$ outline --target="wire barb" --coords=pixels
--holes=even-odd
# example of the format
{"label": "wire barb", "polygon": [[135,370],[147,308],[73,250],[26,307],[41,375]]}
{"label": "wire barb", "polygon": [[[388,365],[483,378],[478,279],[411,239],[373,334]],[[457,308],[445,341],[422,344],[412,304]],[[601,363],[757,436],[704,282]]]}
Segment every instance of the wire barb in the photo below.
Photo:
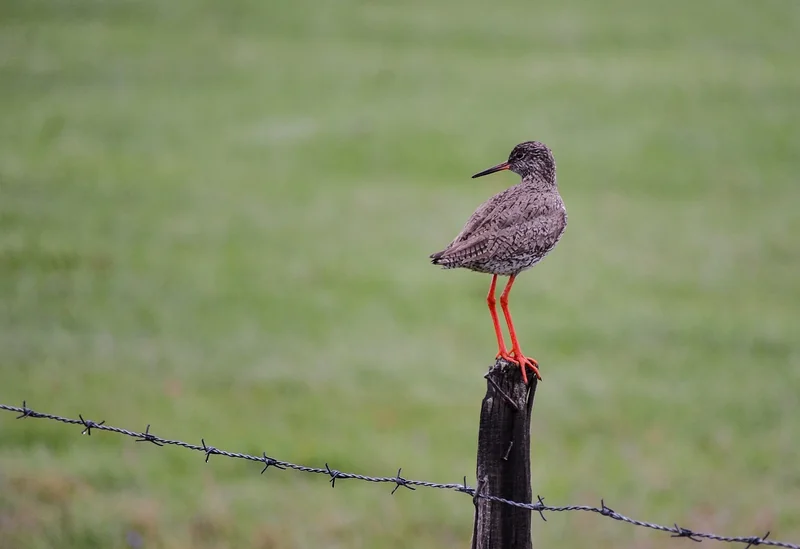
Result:
{"label": "wire barb", "polygon": [[544,498],[539,495],[537,495],[538,504],[538,509],[536,509],[538,512],[541,518],[544,522],[548,522],[543,512],[543,508],[545,507],[544,500]]}
{"label": "wire barb", "polygon": [[203,438],[202,440],[201,438],[202,448],[206,455],[205,462],[208,463],[211,454],[222,454],[221,451],[214,447],[209,445],[207,446]]}
{"label": "wire barb", "polygon": [[690,540],[698,543],[702,541],[702,539],[699,539],[695,534],[695,533],[688,529],[680,527],[675,523],[674,528],[675,534],[671,535],[671,537],[676,538],[686,538]]}
{"label": "wire barb", "polygon": [[33,411],[27,408],[25,399],[24,401],[23,399],[23,406],[22,404],[21,414],[16,417],[16,419],[23,419],[27,417],[32,417],[34,413]]}
{"label": "wire barb", "polygon": [[144,433],[141,433],[141,436],[134,441],[137,442],[149,442],[157,446],[164,446],[164,444],[160,442],[156,436],[150,433],[150,424],[148,424]]}
{"label": "wire barb", "polygon": [[263,452],[263,456],[262,460],[265,464],[261,472],[262,475],[270,466],[274,466],[277,469],[285,470],[286,468],[285,466],[281,465],[279,461],[273,458],[267,456],[265,452]]}
{"label": "wire barb", "polygon": [[760,537],[756,537],[750,538],[749,542],[745,549],[750,549],[751,546],[756,546],[760,545],[765,542],[765,541],[770,534],[770,531],[767,531],[767,533]]}
{"label": "wire barb", "polygon": [[463,479],[463,484],[460,485],[456,485],[455,491],[473,495],[475,491],[467,485],[466,480],[466,476],[464,476]]}
{"label": "wire barb", "polygon": [[404,487],[410,490],[414,491],[417,489],[413,486],[409,485],[408,480],[402,477],[401,478],[401,473],[402,469],[400,467],[395,478],[396,485],[392,491],[391,490],[391,495],[394,495],[397,490],[401,487]]}
{"label": "wire barb", "polygon": [[86,420],[79,414],[80,423],[84,425],[84,429],[81,434],[85,434],[91,436],[91,429],[100,427],[105,424],[105,420],[101,421],[102,422],[97,423],[91,420]]}
{"label": "wire barb", "polygon": [[334,470],[330,469],[327,462],[325,464],[325,472],[331,477],[330,480],[331,487],[335,487],[335,480],[342,477],[342,473],[339,471],[334,469]]}
{"label": "wire barb", "polygon": [[82,433],[89,434],[94,430],[110,432],[133,438],[139,442],[150,442],[158,446],[174,446],[193,451],[203,452],[207,463],[211,455],[219,455],[229,458],[263,463],[262,475],[270,466],[279,469],[291,469],[302,473],[324,474],[330,477],[331,486],[335,486],[335,480],[344,478],[376,483],[395,484],[392,494],[401,486],[413,490],[418,486],[464,493],[473,497],[473,502],[482,499],[537,512],[545,522],[544,512],[584,512],[597,514],[638,527],[669,533],[674,537],[682,537],[697,542],[707,539],[721,542],[741,544],[746,549],[760,545],[792,549],[800,549],[800,544],[768,539],[769,531],[763,536],[734,537],[693,531],[675,524],[671,527],[642,521],[618,513],[601,501],[601,507],[580,505],[560,506],[546,505],[543,497],[537,496],[537,503],[519,502],[484,493],[480,485],[477,489],[469,487],[465,475],[462,483],[443,484],[425,481],[407,479],[401,476],[402,468],[392,477],[375,477],[332,470],[326,462],[324,468],[301,465],[268,457],[265,452],[260,456],[224,451],[208,445],[201,438],[201,445],[162,438],[150,433],[149,423],[144,433],[129,430],[85,419],[79,414],[78,419],[38,412],[28,407],[24,400],[22,407],[0,404],[0,410],[17,413],[17,419],[38,418],[66,424],[83,426]]}

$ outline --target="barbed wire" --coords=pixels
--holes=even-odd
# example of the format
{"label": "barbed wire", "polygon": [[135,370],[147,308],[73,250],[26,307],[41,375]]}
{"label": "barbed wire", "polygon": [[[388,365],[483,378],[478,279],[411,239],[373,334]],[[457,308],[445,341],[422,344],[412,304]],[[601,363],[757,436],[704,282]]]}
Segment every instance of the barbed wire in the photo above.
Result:
{"label": "barbed wire", "polygon": [[255,462],[263,464],[261,475],[271,467],[328,476],[331,486],[335,487],[336,480],[351,479],[368,482],[394,484],[391,495],[401,487],[411,490],[421,487],[448,490],[468,494],[475,499],[479,498],[536,512],[546,521],[544,512],[586,512],[593,513],[632,525],[668,533],[673,537],[689,539],[698,543],[705,539],[730,543],[746,544],[746,549],[761,545],[794,549],[800,549],[800,544],[768,539],[770,532],[760,536],[724,536],[711,533],[697,532],[677,525],[667,526],[631,518],[615,511],[601,500],[601,507],[586,505],[551,506],[544,503],[544,498],[537,496],[537,503],[518,502],[487,494],[479,493],[477,489],[467,485],[465,476],[462,483],[449,483],[445,484],[408,479],[401,476],[402,469],[398,469],[397,474],[391,477],[377,477],[345,472],[330,468],[327,462],[324,468],[300,465],[270,457],[265,452],[258,456],[223,450],[210,445],[203,438],[200,445],[158,437],[150,432],[150,423],[142,433],[105,424],[105,420],[98,422],[83,418],[79,413],[78,419],[38,412],[28,407],[24,400],[22,407],[0,404],[0,410],[18,413],[17,419],[35,418],[82,426],[82,434],[91,435],[93,430],[112,432],[134,438],[136,442],[147,442],[160,447],[170,445],[204,453],[206,462],[214,455]]}

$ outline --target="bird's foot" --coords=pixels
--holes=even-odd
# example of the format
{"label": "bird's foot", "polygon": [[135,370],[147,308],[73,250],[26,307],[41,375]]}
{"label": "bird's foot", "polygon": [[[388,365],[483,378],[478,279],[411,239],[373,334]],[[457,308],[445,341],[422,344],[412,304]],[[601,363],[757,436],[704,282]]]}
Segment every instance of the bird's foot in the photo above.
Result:
{"label": "bird's foot", "polygon": [[534,373],[537,379],[541,380],[542,378],[539,372],[538,363],[535,359],[523,355],[520,349],[513,349],[510,353],[505,351],[499,352],[496,358],[502,358],[507,361],[517,365],[521,368],[523,382],[526,384],[528,383],[526,368],[530,368]]}
{"label": "bird's foot", "polygon": [[501,358],[509,362],[517,364],[517,362],[515,358],[508,352],[504,349],[501,349],[496,356],[496,359],[501,359]]}

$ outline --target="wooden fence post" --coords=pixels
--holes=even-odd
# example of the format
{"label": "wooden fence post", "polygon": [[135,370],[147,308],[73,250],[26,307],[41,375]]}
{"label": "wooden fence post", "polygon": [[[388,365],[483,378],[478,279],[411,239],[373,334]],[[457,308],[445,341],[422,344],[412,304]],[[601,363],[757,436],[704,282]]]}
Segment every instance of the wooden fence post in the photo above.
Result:
{"label": "wooden fence post", "polygon": [[[523,385],[520,367],[499,358],[486,374],[487,392],[482,402],[478,438],[477,469],[477,488],[479,493],[530,504],[532,497],[530,467],[530,420],[538,380],[529,371],[529,386]],[[531,530],[531,511],[475,497],[475,508],[472,549],[532,549]]]}

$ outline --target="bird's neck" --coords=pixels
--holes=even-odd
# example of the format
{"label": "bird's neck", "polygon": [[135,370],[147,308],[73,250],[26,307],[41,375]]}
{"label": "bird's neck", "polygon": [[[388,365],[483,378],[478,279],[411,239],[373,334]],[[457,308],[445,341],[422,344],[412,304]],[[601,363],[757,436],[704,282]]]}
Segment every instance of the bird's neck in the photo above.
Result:
{"label": "bird's neck", "polygon": [[541,190],[552,190],[557,189],[557,183],[555,171],[550,171],[546,173],[534,172],[523,176],[520,184],[532,189]]}

